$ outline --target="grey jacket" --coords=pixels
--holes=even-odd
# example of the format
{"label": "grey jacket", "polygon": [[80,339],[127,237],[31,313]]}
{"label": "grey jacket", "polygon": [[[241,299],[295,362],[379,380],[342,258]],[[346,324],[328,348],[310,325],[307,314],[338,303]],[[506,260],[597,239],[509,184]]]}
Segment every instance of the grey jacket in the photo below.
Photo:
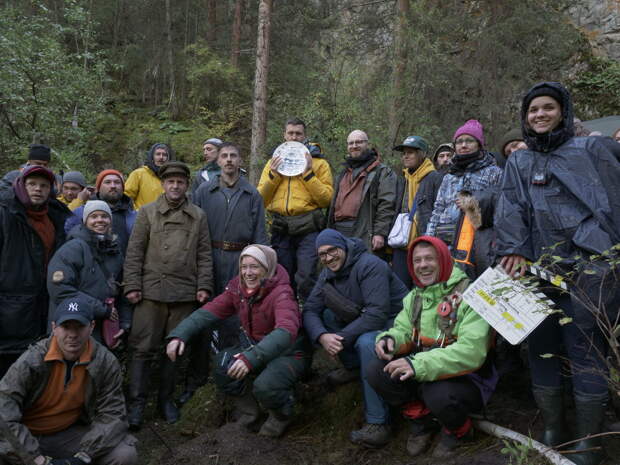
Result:
{"label": "grey jacket", "polygon": [[[122,384],[122,375],[118,360],[106,349],[91,338],[91,342],[94,346],[92,359],[87,366],[87,381],[83,412],[79,420],[91,427],[81,440],[80,449],[91,457],[95,457],[117,445],[127,433],[128,426],[125,419],[126,413]],[[51,341],[51,337],[31,346],[10,368],[0,382],[0,410],[2,418],[21,446],[21,452],[35,456],[39,455],[39,444],[25,425],[21,423],[23,412],[35,403],[43,393],[50,375],[53,362],[44,362]],[[4,456],[19,463],[19,456],[6,439],[0,436],[0,456]]]}

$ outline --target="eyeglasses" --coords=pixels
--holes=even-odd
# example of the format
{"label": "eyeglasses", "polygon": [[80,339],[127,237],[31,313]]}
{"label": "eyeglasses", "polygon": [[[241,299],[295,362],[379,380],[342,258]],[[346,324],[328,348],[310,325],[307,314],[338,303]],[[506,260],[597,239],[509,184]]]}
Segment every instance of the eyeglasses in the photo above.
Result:
{"label": "eyeglasses", "polygon": [[348,141],[347,144],[348,146],[359,145],[363,145],[363,144],[368,142],[368,140],[356,140],[354,141]]}
{"label": "eyeglasses", "polygon": [[478,142],[476,139],[472,138],[465,138],[461,139],[457,139],[455,142],[455,145],[473,145]]}
{"label": "eyeglasses", "polygon": [[332,257],[332,258],[337,256],[338,252],[338,248],[336,247],[331,247],[322,252],[319,252],[318,255],[319,259],[322,261],[326,260],[328,256]]}

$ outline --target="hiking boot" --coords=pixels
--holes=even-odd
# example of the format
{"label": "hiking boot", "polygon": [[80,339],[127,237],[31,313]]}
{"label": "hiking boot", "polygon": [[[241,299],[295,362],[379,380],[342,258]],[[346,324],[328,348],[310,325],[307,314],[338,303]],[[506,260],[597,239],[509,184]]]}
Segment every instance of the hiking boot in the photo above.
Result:
{"label": "hiking boot", "polygon": [[237,416],[236,423],[251,430],[260,417],[261,412],[257,402],[249,389],[246,389],[246,392],[241,396],[234,399]]}
{"label": "hiking boot", "polygon": [[352,443],[372,448],[381,447],[387,444],[391,437],[391,429],[389,425],[385,424],[372,424],[366,423],[362,428],[351,432],[349,437]]}
{"label": "hiking boot", "polygon": [[460,438],[453,434],[452,434],[444,428],[440,434],[440,438],[432,453],[432,458],[440,458],[442,459],[451,457],[455,455],[459,448],[472,442],[474,438],[474,431],[472,427]]}
{"label": "hiking boot", "polygon": [[280,412],[273,410],[269,410],[269,417],[262,426],[259,431],[258,435],[276,438],[281,436],[285,430],[292,421],[292,415],[286,415]]}
{"label": "hiking boot", "polygon": [[416,419],[409,420],[410,430],[407,440],[406,448],[409,455],[413,457],[417,456],[425,452],[429,448],[432,443],[433,437],[439,428],[439,424],[433,419],[431,415],[426,415],[426,416]]}
{"label": "hiking boot", "polygon": [[359,379],[360,374],[359,369],[349,370],[343,367],[341,368],[335,369],[329,372],[327,376],[327,382],[334,386],[347,384],[354,381]]}
{"label": "hiking boot", "polygon": [[566,429],[565,416],[564,395],[562,387],[555,388],[551,387],[533,386],[532,391],[537,405],[540,410],[544,423],[544,431],[539,441],[548,446],[553,447],[568,441],[568,434]]}

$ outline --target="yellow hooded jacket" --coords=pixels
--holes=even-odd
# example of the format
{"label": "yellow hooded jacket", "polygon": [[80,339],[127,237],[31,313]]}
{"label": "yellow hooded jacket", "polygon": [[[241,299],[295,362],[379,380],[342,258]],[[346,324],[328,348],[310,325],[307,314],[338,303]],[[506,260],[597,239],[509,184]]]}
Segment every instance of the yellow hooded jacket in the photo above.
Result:
{"label": "yellow hooded jacket", "polygon": [[138,210],[143,206],[156,200],[164,191],[159,177],[147,166],[143,166],[131,172],[125,183],[124,193],[133,200],[135,209]]}

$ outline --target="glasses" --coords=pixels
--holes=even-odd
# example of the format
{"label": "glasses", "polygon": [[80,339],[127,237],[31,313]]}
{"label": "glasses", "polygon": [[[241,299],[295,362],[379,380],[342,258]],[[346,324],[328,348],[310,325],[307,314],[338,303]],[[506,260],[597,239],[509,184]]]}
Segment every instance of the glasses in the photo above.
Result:
{"label": "glasses", "polygon": [[462,139],[458,139],[455,141],[455,145],[473,145],[478,142],[477,141],[477,140],[473,138],[464,138]]}
{"label": "glasses", "polygon": [[348,146],[359,145],[363,145],[363,144],[368,142],[368,140],[356,140],[354,141],[348,141],[347,144]]}
{"label": "glasses", "polygon": [[326,250],[322,252],[319,252],[318,255],[319,259],[322,261],[326,260],[328,256],[333,258],[337,256],[338,252],[338,248],[336,247],[331,247]]}

